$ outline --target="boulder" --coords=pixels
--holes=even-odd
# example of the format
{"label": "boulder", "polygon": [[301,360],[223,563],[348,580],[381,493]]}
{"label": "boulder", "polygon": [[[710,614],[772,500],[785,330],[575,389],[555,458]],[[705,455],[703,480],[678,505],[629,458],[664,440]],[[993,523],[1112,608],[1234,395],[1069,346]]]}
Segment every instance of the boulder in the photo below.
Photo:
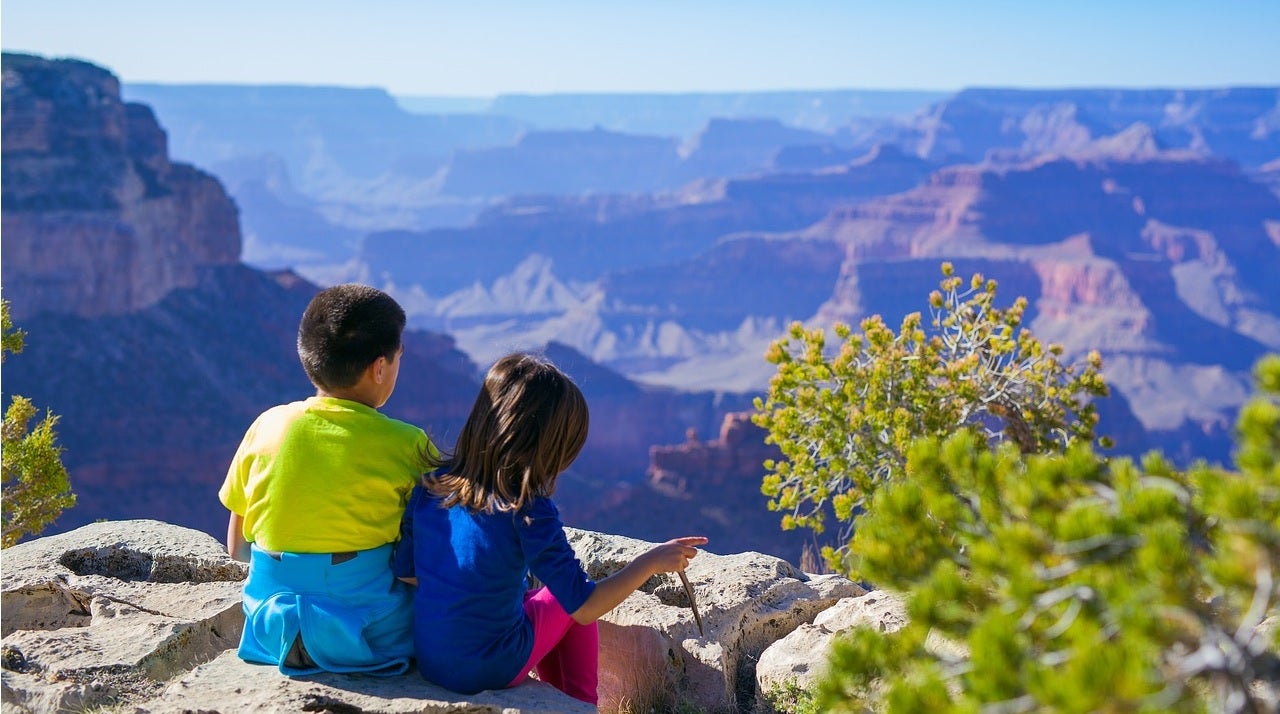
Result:
{"label": "boulder", "polygon": [[37,712],[81,709],[145,696],[158,690],[162,682],[237,646],[243,622],[239,596],[247,567],[228,558],[218,541],[204,533],[149,520],[102,522],[62,534],[25,542],[5,550],[2,583],[3,682],[4,712]]}
{"label": "boulder", "polygon": [[772,711],[771,700],[792,690],[811,690],[823,673],[821,665],[827,660],[827,655],[836,636],[856,627],[871,627],[887,633],[897,631],[907,624],[906,606],[899,595],[883,591],[872,591],[861,596],[843,599],[821,613],[811,622],[802,625],[764,650],[755,668],[756,698],[761,710]]}
{"label": "boulder", "polygon": [[[691,561],[687,573],[702,617],[705,635],[700,635],[685,593],[676,575],[656,575],[600,621],[601,659],[601,708],[643,710],[692,706],[711,711],[731,709],[748,712],[755,704],[755,662],[766,648],[840,600],[864,595],[865,590],[845,577],[807,575],[780,558],[752,552],[724,556],[704,552]],[[625,537],[568,529],[569,539],[588,573],[597,580],[624,567],[654,544]]]}

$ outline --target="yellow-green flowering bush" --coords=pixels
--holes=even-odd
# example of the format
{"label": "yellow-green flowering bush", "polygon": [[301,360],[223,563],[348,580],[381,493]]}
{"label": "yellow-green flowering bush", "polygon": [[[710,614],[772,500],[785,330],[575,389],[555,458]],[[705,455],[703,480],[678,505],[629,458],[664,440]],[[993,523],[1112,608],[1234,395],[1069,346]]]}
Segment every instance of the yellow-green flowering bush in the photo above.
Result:
{"label": "yellow-green flowering bush", "polygon": [[[906,466],[879,485],[860,519],[848,556],[858,572],[879,586],[906,593],[910,622],[893,635],[862,628],[837,644],[817,701],[822,711],[951,712],[1271,712],[1280,686],[1280,630],[1259,626],[1280,611],[1280,356],[1271,356],[1258,366],[1260,393],[1241,411],[1235,469],[1196,465],[1182,472],[1154,453],[1138,464],[1126,459],[1107,461],[1081,442],[1060,453],[1026,456],[1010,444],[993,448],[973,431],[919,439],[910,446]],[[940,635],[960,647],[936,648],[925,645],[928,634]]]}
{"label": "yellow-green flowering bush", "polygon": [[782,528],[807,527],[822,534],[829,512],[844,526],[835,542],[822,550],[832,569],[851,574],[846,548],[854,516],[866,507],[879,485],[903,471],[910,442],[922,436],[950,434],[970,426],[990,440],[1012,442],[1021,453],[1058,452],[1093,439],[1096,417],[1091,398],[1108,393],[1095,352],[1081,368],[1062,363],[1060,346],[1045,346],[1021,325],[1027,301],[1020,297],[1007,309],[996,306],[996,282],[976,274],[966,283],[945,263],[940,289],[930,294],[928,318],[914,312],[904,318],[896,334],[878,315],[865,319],[856,334],[849,325],[835,324],[833,332],[838,344],[828,348],[826,331],[792,324],[788,335],[774,343],[765,357],[778,366],[766,397],[756,400],[755,423],[769,432],[769,441],[779,446],[783,458],[768,463],[762,488],[771,509],[783,512]]}
{"label": "yellow-green flowering bush", "polygon": [[[76,501],[61,459],[61,448],[57,443],[55,428],[58,417],[48,411],[32,430],[28,426],[38,411],[29,399],[14,395],[5,413],[2,430],[0,486],[3,490],[2,527],[0,547],[9,547],[28,535],[38,534]],[[12,326],[7,302],[0,301],[0,313],[2,317],[0,362],[6,353],[20,353],[24,346],[24,333]]]}

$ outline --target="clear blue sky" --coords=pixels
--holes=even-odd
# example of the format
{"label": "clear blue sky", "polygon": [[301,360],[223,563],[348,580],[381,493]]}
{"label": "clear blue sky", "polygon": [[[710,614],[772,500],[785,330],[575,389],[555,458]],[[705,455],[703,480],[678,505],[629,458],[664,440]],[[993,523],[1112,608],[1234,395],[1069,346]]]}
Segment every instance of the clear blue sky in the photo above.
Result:
{"label": "clear blue sky", "polygon": [[614,0],[375,0],[360,3],[321,0],[5,0],[0,5],[0,42],[4,49],[87,59],[110,69],[127,82],[194,82],[379,86],[401,95],[489,96],[501,92],[627,92],[847,88],[956,89],[968,86],[1067,87],[1189,87],[1280,84],[1280,0],[651,0],[625,3]]}

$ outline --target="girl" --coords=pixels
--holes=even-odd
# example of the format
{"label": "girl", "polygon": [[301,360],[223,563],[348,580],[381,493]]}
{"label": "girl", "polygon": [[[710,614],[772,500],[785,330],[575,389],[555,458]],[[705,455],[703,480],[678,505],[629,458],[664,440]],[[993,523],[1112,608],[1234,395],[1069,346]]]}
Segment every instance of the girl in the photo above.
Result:
{"label": "girl", "polygon": [[[596,621],[656,573],[683,570],[706,537],[679,538],[654,547],[610,577],[595,583],[586,575],[568,543],[557,509],[550,499],[559,474],[576,458],[586,440],[589,416],[583,395],[571,380],[546,360],[523,353],[503,357],[490,369],[453,452],[414,491],[402,523],[402,536],[395,557],[396,574],[417,587],[414,600],[414,645],[419,670],[426,679],[462,694],[517,685],[536,667],[539,678],[581,701],[596,704],[598,643]],[[526,577],[531,572],[545,586],[526,593]]]}

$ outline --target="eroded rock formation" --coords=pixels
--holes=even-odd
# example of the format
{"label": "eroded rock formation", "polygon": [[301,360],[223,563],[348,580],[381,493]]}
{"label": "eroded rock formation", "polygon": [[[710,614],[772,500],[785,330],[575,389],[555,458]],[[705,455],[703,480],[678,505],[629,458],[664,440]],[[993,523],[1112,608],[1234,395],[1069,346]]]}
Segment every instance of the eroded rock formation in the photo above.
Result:
{"label": "eroded rock formation", "polygon": [[87,63],[6,53],[3,57],[3,281],[15,320],[45,311],[87,317],[125,313],[155,304],[175,288],[194,286],[200,267],[236,264],[239,260],[240,238],[236,209],[216,179],[190,166],[169,162],[165,136],[148,107],[121,101],[118,80],[107,71]]}

